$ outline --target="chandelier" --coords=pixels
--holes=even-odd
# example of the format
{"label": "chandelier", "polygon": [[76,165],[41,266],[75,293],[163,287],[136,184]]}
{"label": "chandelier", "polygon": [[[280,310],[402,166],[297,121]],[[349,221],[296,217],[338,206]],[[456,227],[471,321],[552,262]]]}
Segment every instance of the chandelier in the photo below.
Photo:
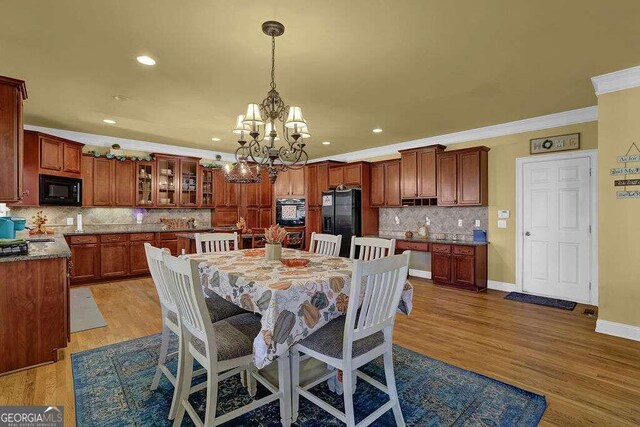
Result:
{"label": "chandelier", "polygon": [[[239,135],[238,147],[235,153],[236,163],[228,169],[224,179],[228,182],[237,182],[241,183],[260,182],[260,169],[265,168],[268,172],[270,181],[274,183],[277,177],[278,172],[290,169],[300,169],[306,164],[308,157],[305,146],[304,140],[310,137],[306,121],[299,106],[287,106],[276,89],[275,76],[275,38],[282,35],[285,29],[284,25],[275,21],[267,21],[262,24],[262,31],[272,39],[271,83],[267,97],[259,104],[252,103],[248,104],[246,113],[238,116],[233,133]],[[283,143],[279,147],[275,144],[282,139]]]}

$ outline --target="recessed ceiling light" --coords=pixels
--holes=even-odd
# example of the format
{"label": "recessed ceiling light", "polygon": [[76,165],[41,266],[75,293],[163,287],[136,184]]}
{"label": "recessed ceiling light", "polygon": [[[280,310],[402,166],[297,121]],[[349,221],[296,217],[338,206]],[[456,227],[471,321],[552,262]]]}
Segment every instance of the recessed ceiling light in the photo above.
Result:
{"label": "recessed ceiling light", "polygon": [[374,133],[379,133],[383,132],[383,129],[379,128],[376,128],[371,131]]}
{"label": "recessed ceiling light", "polygon": [[321,143],[324,145],[329,145],[332,143],[329,141],[325,141]]}
{"label": "recessed ceiling light", "polygon": [[211,140],[216,142],[221,141],[221,138],[215,137],[214,137],[210,139],[213,139]]}
{"label": "recessed ceiling light", "polygon": [[144,55],[142,56],[138,56],[137,59],[138,62],[144,65],[152,66],[156,64],[156,61],[152,58],[148,56]]}
{"label": "recessed ceiling light", "polygon": [[104,119],[103,122],[109,124],[116,124],[116,121],[115,121],[111,119]]}
{"label": "recessed ceiling light", "polygon": [[117,101],[122,101],[120,102],[128,101],[129,99],[129,98],[123,95],[117,95],[113,96],[113,99]]}

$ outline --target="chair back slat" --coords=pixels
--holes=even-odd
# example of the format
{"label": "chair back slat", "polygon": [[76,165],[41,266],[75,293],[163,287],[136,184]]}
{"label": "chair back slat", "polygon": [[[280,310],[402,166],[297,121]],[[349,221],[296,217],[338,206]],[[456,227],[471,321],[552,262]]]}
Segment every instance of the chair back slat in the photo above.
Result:
{"label": "chair back slat", "polygon": [[170,311],[176,313],[177,309],[176,304],[169,290],[169,286],[164,270],[164,266],[163,253],[168,252],[168,249],[162,249],[154,247],[149,243],[144,243],[146,257],[152,279],[155,285],[161,305]]}
{"label": "chair back slat", "polygon": [[359,314],[357,304],[348,304],[344,337],[344,355],[350,355],[353,341],[364,338],[386,328],[392,329],[401,295],[408,275],[410,251],[406,251],[402,254],[383,257],[374,261],[364,262],[358,259],[354,262],[349,301],[359,301],[362,285],[366,286],[362,304],[359,308]]}
{"label": "chair back slat", "polygon": [[309,252],[323,255],[332,256],[339,256],[342,238],[342,235],[335,236],[328,234],[319,234],[312,232],[309,248]]}
{"label": "chair back slat", "polygon": [[395,239],[386,239],[366,237],[360,237],[352,236],[350,254],[350,259],[358,259],[364,261],[369,261],[385,257],[394,255],[395,251]]}
{"label": "chair back slat", "polygon": [[225,252],[238,249],[238,236],[237,232],[232,233],[195,233],[196,251],[199,254],[208,253]]}
{"label": "chair back slat", "polygon": [[[208,337],[212,337],[213,332],[212,325],[208,312],[203,291],[199,281],[199,273],[196,261],[189,259],[182,259],[174,257],[167,253],[163,253],[165,268],[168,278],[169,289],[175,301],[182,326],[188,330],[191,334],[206,343],[205,347],[209,348],[207,344],[209,343]],[[211,344],[215,346],[215,339]]]}

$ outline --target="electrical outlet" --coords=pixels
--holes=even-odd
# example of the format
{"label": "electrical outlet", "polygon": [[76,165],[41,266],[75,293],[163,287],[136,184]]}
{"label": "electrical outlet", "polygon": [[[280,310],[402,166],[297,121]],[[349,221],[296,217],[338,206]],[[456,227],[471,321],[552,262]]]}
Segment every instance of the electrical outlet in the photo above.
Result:
{"label": "electrical outlet", "polygon": [[479,220],[475,220],[475,227],[480,227],[481,225],[481,221]]}
{"label": "electrical outlet", "polygon": [[74,219],[72,217],[68,217],[67,219],[66,217],[66,221],[67,225],[73,225],[74,223]]}
{"label": "electrical outlet", "polygon": [[507,221],[505,220],[498,220],[497,223],[497,227],[499,228],[506,229],[507,227]]}
{"label": "electrical outlet", "polygon": [[429,217],[425,217],[425,225],[429,226],[430,224],[430,219]]}
{"label": "electrical outlet", "polygon": [[458,219],[458,227],[462,227],[463,226],[463,222],[462,219]]}
{"label": "electrical outlet", "polygon": [[395,224],[398,225],[400,224],[400,221],[398,216],[396,215],[394,218]]}

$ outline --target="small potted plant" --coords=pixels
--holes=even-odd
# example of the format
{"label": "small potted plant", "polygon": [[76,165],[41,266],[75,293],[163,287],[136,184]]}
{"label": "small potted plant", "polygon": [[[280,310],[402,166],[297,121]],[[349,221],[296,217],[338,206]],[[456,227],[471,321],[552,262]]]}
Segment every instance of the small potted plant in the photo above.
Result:
{"label": "small potted plant", "polygon": [[282,251],[282,243],[285,239],[287,235],[287,231],[282,227],[275,225],[265,229],[265,256],[267,260],[273,261],[277,261],[281,259]]}

